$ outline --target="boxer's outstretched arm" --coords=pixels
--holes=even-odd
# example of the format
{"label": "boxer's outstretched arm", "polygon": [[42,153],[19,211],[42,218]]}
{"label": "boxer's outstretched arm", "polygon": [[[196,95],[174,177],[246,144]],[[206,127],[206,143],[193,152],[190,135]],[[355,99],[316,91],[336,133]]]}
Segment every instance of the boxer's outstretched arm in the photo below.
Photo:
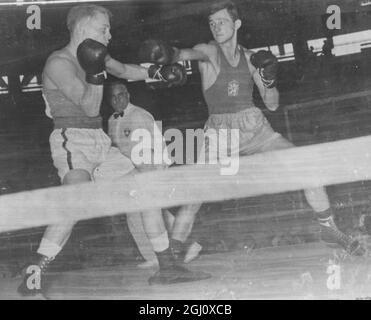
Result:
{"label": "boxer's outstretched arm", "polygon": [[48,61],[44,71],[44,76],[48,77],[49,79],[65,96],[76,104],[81,106],[87,116],[92,117],[98,116],[103,94],[103,85],[91,85],[80,80],[76,73],[76,66],[66,59],[57,57]]}
{"label": "boxer's outstretched arm", "polygon": [[144,80],[148,78],[149,78],[148,71],[148,69],[144,67],[138,65],[132,64],[124,64],[110,57],[106,61],[106,71],[115,77],[130,80]]}
{"label": "boxer's outstretched arm", "polygon": [[205,62],[210,60],[210,56],[212,49],[210,45],[206,44],[198,44],[192,48],[186,49],[175,49],[175,55],[178,61],[194,60],[201,61],[205,61]]}

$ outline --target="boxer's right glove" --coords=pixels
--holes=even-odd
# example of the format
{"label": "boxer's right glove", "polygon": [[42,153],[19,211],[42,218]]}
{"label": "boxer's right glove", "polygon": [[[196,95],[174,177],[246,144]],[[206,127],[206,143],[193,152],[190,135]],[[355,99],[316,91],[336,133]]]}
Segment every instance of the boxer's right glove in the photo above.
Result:
{"label": "boxer's right glove", "polygon": [[177,63],[173,64],[160,66],[158,65],[151,65],[148,70],[148,74],[150,78],[154,79],[159,80],[165,83],[168,88],[175,86],[180,86],[186,84],[187,76],[185,68],[181,65]]}
{"label": "boxer's right glove", "polygon": [[278,60],[270,51],[260,50],[259,51],[251,55],[250,60],[252,64],[258,71],[261,77],[264,86],[268,88],[272,88],[276,86],[277,75],[278,67]]}
{"label": "boxer's right glove", "polygon": [[175,63],[177,61],[176,54],[176,49],[168,45],[165,41],[156,39],[150,39],[143,42],[140,47],[139,52],[139,59],[143,62],[148,62],[163,65]]}
{"label": "boxer's right glove", "polygon": [[81,67],[85,70],[86,74],[86,81],[91,84],[98,85],[103,85],[105,78],[106,80],[105,63],[105,59],[107,56],[107,49],[104,45],[99,42],[92,39],[86,39],[77,47],[77,58]]}

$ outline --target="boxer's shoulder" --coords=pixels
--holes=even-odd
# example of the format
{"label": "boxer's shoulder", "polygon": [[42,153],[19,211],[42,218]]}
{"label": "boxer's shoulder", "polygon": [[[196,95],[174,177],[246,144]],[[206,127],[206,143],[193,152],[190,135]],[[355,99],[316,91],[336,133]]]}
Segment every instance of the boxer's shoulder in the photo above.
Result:
{"label": "boxer's shoulder", "polygon": [[241,46],[241,48],[242,48],[246,58],[250,72],[254,72],[255,68],[252,64],[250,58],[251,60],[251,57],[255,52],[251,50],[244,48],[246,47]]}
{"label": "boxer's shoulder", "polygon": [[217,52],[217,48],[213,40],[208,43],[201,43],[194,46],[193,49],[201,52],[210,57],[215,56],[216,56]]}
{"label": "boxer's shoulder", "polygon": [[217,47],[212,40],[211,42],[207,43],[208,44],[204,43],[196,45],[193,49],[202,52],[206,57],[207,55],[208,59],[198,61],[200,70],[203,73],[209,73],[209,71],[215,69],[215,67],[218,63],[218,52]]}
{"label": "boxer's shoulder", "polygon": [[250,57],[254,52],[254,51],[247,49],[244,47],[240,45],[240,47],[241,47],[243,51],[246,56],[246,57],[250,58]]}
{"label": "boxer's shoulder", "polygon": [[70,55],[63,49],[55,51],[48,57],[48,58],[45,64],[44,70],[50,71],[54,70],[56,72],[64,70],[69,69],[73,70],[76,69],[76,64],[72,60]]}
{"label": "boxer's shoulder", "polygon": [[48,58],[48,62],[50,60],[56,60],[60,59],[72,61],[71,55],[67,50],[66,48],[62,48],[62,49],[57,50],[51,53]]}

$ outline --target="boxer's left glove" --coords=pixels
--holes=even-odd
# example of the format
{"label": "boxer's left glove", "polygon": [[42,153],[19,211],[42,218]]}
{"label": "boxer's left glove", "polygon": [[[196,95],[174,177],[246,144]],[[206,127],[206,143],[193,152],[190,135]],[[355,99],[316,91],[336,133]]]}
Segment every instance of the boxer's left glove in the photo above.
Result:
{"label": "boxer's left glove", "polygon": [[168,88],[175,86],[180,86],[185,84],[187,80],[187,74],[185,68],[181,65],[177,63],[161,66],[157,65],[151,65],[148,70],[148,74],[150,78],[162,81]]}
{"label": "boxer's left glove", "polygon": [[86,74],[86,81],[91,84],[98,85],[103,85],[105,78],[106,80],[105,64],[105,60],[107,56],[107,49],[104,45],[99,42],[92,39],[86,39],[77,47],[77,58],[81,67],[85,70]]}
{"label": "boxer's left glove", "polygon": [[250,60],[252,64],[258,71],[261,77],[264,86],[268,88],[272,88],[276,86],[277,75],[278,67],[278,60],[270,51],[260,50],[259,51],[251,55]]}
{"label": "boxer's left glove", "polygon": [[138,57],[143,62],[148,62],[163,65],[175,63],[177,61],[176,54],[176,49],[167,44],[165,41],[157,39],[150,39],[143,42],[140,47]]}

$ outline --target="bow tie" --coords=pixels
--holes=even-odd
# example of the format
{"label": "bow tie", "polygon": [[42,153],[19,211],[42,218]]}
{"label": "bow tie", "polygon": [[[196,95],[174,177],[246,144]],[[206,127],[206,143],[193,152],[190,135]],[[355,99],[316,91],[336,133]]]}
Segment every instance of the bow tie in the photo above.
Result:
{"label": "bow tie", "polygon": [[119,117],[123,117],[124,115],[124,111],[120,112],[117,112],[113,114],[115,120],[116,119]]}

